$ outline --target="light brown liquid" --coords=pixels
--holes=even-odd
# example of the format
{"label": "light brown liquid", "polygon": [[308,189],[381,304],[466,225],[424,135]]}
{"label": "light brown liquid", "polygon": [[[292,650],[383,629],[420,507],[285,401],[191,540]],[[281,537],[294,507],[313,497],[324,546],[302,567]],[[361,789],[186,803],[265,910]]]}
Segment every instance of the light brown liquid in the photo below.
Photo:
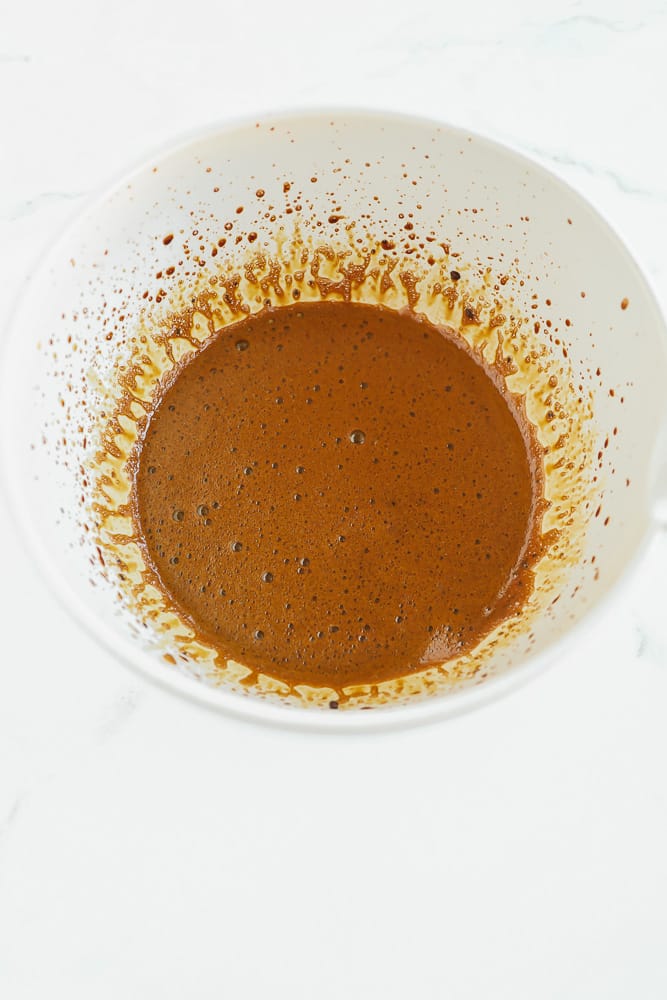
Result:
{"label": "light brown liquid", "polygon": [[255,670],[285,681],[342,688],[352,683],[375,683],[410,673],[473,648],[499,621],[520,609],[532,587],[531,567],[540,551],[541,472],[532,430],[498,374],[484,367],[451,334],[409,314],[349,302],[324,302],[264,311],[223,330],[175,374],[155,405],[137,455],[133,503],[138,528],[148,559],[167,594],[208,644]]}

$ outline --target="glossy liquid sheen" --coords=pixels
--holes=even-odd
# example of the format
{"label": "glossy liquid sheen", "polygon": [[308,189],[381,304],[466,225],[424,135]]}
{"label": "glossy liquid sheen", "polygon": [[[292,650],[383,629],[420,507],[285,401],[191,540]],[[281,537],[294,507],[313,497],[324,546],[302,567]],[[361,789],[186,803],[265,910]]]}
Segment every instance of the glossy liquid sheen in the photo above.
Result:
{"label": "glossy liquid sheen", "polygon": [[223,330],[179,370],[155,406],[137,456],[134,489],[135,517],[147,557],[163,588],[200,636],[226,657],[289,683],[342,687],[397,678],[471,649],[497,622],[519,608],[530,588],[528,560],[540,484],[532,436],[515,400],[502,390],[502,380],[484,367],[452,335],[410,314],[367,305],[327,301],[261,312]]}

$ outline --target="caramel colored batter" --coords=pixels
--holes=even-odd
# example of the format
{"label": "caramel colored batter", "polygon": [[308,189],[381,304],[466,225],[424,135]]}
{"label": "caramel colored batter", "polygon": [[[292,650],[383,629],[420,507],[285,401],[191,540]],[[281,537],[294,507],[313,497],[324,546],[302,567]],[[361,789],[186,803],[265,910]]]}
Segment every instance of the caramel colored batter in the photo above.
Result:
{"label": "caramel colored batter", "polygon": [[165,592],[202,638],[226,657],[289,683],[342,687],[396,678],[472,649],[499,621],[520,610],[532,587],[531,567],[541,550],[542,476],[532,429],[497,370],[483,366],[450,331],[439,329],[410,313],[345,302],[323,302],[265,310],[225,329],[179,369],[162,389],[135,457],[134,514],[146,558]]}

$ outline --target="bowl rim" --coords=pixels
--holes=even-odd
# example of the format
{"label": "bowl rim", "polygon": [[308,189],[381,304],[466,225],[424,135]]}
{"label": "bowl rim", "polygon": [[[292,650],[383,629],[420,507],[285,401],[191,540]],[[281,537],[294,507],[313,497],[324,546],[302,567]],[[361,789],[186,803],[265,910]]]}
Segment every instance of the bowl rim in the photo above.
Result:
{"label": "bowl rim", "polygon": [[[415,699],[412,703],[336,711],[286,705],[208,685],[167,666],[129,640],[102,623],[70,587],[36,541],[20,501],[17,476],[12,474],[9,422],[6,415],[0,423],[0,489],[23,546],[60,605],[98,644],[131,670],[168,691],[227,716],[287,729],[322,733],[373,732],[400,729],[456,717],[495,700],[527,683],[572,648],[583,632],[599,621],[638,568],[660,525],[649,512],[642,537],[619,574],[581,618],[543,651],[526,654],[522,661],[499,676],[493,676],[450,693]],[[86,197],[40,254],[29,273],[18,286],[0,346],[0,387],[9,380],[7,360],[19,327],[22,306],[51,259],[81,223],[132,179],[163,160],[213,136],[222,136],[261,124],[301,122],[310,119],[369,119],[446,132],[490,146],[546,178],[579,207],[593,214],[634,272],[647,301],[661,321],[658,337],[663,343],[663,360],[667,369],[667,324],[653,285],[627,243],[592,200],[586,198],[544,164],[535,154],[477,131],[425,116],[380,108],[357,106],[299,106],[229,117],[184,132],[147,150]],[[0,390],[0,404],[4,410],[6,394]]]}

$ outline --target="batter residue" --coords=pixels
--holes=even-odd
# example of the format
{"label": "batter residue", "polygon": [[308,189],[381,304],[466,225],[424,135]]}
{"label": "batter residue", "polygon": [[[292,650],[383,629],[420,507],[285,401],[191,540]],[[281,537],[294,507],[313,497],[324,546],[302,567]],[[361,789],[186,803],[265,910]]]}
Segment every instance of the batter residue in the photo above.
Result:
{"label": "batter residue", "polygon": [[478,361],[455,334],[405,312],[347,302],[321,302],[265,310],[224,329],[170,377],[157,397],[134,458],[133,511],[146,558],[162,588],[199,636],[223,655],[293,685],[303,683],[340,689],[349,684],[376,683],[408,674],[472,649],[496,624],[520,610],[532,588],[532,567],[544,548],[541,525],[543,479],[536,440],[519,402],[507,391],[500,373]]}

